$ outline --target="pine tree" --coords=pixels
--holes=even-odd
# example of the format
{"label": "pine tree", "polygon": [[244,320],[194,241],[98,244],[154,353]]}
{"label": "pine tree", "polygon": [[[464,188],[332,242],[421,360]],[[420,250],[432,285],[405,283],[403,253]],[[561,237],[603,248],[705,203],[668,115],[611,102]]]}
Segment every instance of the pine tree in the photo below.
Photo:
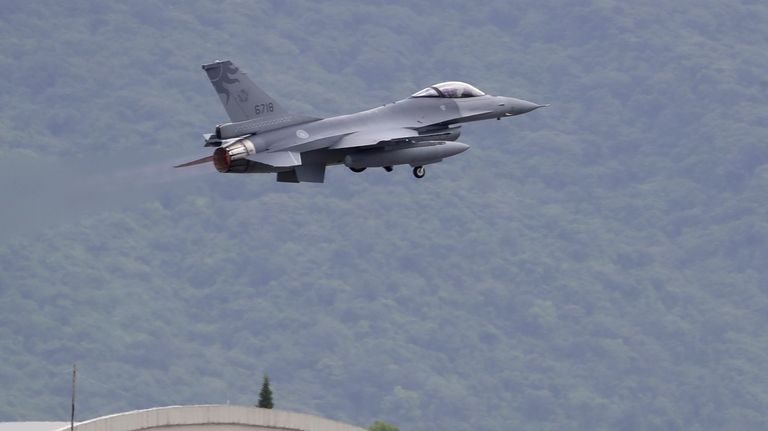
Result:
{"label": "pine tree", "polygon": [[272,395],[272,392],[270,388],[268,375],[264,374],[263,382],[259,397],[258,407],[262,408],[271,409],[274,407]]}
{"label": "pine tree", "polygon": [[379,420],[374,421],[368,428],[369,431],[400,431],[398,426]]}

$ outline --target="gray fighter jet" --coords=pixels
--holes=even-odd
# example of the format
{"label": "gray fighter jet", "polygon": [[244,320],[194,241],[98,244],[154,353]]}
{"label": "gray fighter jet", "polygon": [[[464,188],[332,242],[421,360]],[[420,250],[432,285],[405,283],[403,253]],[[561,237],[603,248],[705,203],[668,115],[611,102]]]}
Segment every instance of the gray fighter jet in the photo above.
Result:
{"label": "gray fighter jet", "polygon": [[425,88],[406,99],[361,112],[322,119],[289,113],[254,83],[229,60],[202,65],[232,122],[216,126],[214,134],[204,135],[206,147],[217,147],[212,155],[175,167],[182,167],[212,162],[218,171],[224,173],[276,173],[279,182],[323,182],[327,165],[343,164],[354,172],[363,172],[366,168],[381,167],[389,172],[397,165],[410,165],[416,178],[425,177],[425,166],[466,151],[470,146],[456,141],[460,137],[460,123],[519,115],[544,106],[515,98],[489,95],[464,82],[445,82]]}

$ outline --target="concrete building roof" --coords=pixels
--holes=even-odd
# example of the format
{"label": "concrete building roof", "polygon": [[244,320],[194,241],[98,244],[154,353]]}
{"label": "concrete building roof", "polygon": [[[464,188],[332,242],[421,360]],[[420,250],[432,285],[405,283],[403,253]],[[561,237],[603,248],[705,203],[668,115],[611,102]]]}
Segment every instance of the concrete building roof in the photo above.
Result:
{"label": "concrete building roof", "polygon": [[0,422],[0,431],[53,431],[66,426],[68,430],[69,424],[68,422]]}
{"label": "concrete building roof", "polygon": [[[272,409],[264,409],[256,407],[223,405],[199,405],[197,406],[176,406],[155,408],[128,412],[102,417],[78,423],[74,426],[75,431],[142,431],[146,430],[159,431],[163,430],[182,431],[311,431],[367,431],[362,428],[312,415]],[[68,423],[56,429],[60,431],[69,431]],[[46,429],[28,430],[22,431],[55,431],[51,428]]]}

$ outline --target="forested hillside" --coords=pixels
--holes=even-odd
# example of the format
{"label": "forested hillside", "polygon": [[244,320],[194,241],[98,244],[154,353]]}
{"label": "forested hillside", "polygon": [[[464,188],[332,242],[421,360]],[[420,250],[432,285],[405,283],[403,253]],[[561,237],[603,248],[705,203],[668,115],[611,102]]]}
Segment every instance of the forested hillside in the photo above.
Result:
{"label": "forested hillside", "polygon": [[[78,419],[138,408],[185,403],[256,403],[263,373],[269,374],[276,407],[309,412],[362,425],[381,418],[406,430],[743,430],[768,428],[768,43],[768,3],[754,1],[584,2],[438,1],[412,3],[185,1],[73,1],[0,2],[0,198],[0,420],[67,420],[71,363],[79,367]],[[406,168],[353,173],[342,167],[330,168],[325,184],[276,184],[272,175],[220,175],[208,166],[173,171],[172,164],[206,155],[200,135],[227,118],[199,64],[222,58],[231,59],[290,110],[319,117],[347,113],[394,101],[436,82],[461,79],[489,92],[553,105],[524,116],[464,126],[462,139],[472,150],[430,168],[427,178],[415,180]]]}

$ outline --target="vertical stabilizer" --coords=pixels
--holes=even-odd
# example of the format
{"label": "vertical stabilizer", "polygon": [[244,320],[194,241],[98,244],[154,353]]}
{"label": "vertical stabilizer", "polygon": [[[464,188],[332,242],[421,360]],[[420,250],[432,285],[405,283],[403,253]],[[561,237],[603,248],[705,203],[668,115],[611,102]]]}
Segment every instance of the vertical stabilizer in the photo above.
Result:
{"label": "vertical stabilizer", "polygon": [[225,109],[232,122],[239,122],[259,118],[283,117],[287,115],[279,104],[265,92],[254,84],[246,74],[238,69],[232,62],[227,60],[204,65],[202,67],[206,72],[214,88],[218,94]]}

